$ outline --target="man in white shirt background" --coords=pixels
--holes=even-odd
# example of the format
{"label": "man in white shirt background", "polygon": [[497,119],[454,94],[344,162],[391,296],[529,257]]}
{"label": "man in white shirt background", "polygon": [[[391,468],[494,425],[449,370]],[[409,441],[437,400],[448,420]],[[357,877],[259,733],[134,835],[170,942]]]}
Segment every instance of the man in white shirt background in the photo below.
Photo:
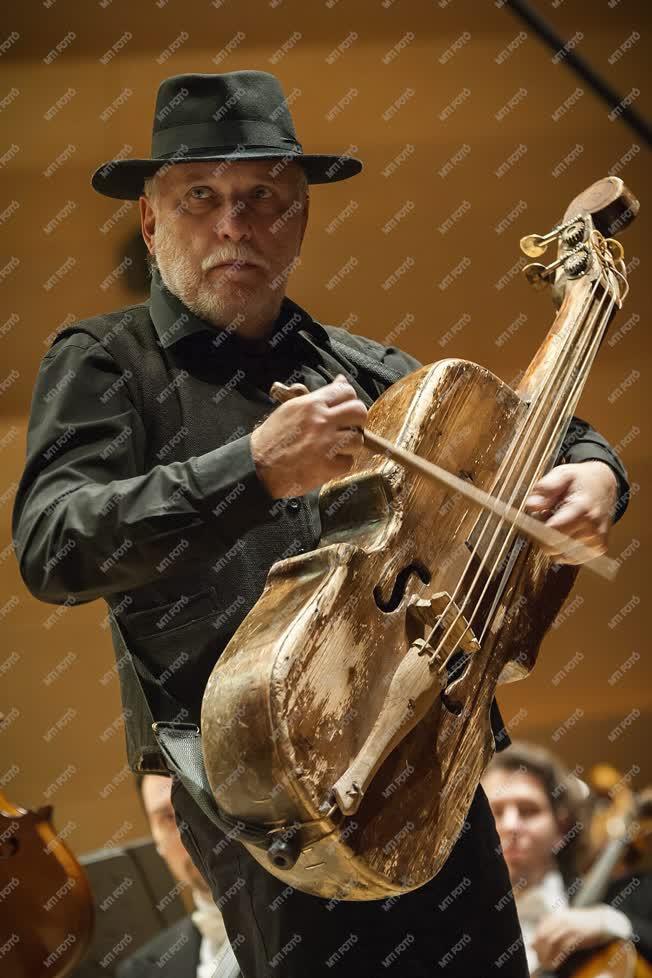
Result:
{"label": "man in white shirt background", "polygon": [[171,978],[239,978],[240,970],[228,940],[222,915],[212,898],[210,889],[196,868],[181,841],[170,796],[172,779],[165,776],[147,774],[138,779],[143,804],[158,853],[164,860],[181,889],[190,889],[195,909],[190,915],[157,935],[118,967],[116,978],[167,978],[168,973]]}
{"label": "man in white shirt background", "polygon": [[496,754],[484,775],[483,785],[493,812],[510,876],[530,971],[538,967],[552,969],[559,966],[572,952],[597,948],[615,939],[631,939],[642,956],[652,962],[652,880],[648,874],[626,874],[612,880],[601,903],[581,909],[570,906],[573,894],[578,891],[580,879],[589,862],[588,828],[590,821],[590,805],[582,783],[547,749],[531,744],[514,742],[506,751]]}

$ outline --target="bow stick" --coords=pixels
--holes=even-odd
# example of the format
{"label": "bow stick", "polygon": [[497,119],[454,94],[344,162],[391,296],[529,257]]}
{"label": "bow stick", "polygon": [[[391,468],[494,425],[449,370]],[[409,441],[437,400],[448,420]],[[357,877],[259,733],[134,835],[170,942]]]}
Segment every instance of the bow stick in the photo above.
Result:
{"label": "bow stick", "polygon": [[[381,454],[459,493],[467,499],[504,520],[528,538],[541,546],[581,557],[586,568],[608,580],[614,580],[619,566],[617,561],[605,555],[596,555],[595,551],[569,536],[540,522],[533,517],[500,500],[483,490],[466,482],[445,469],[413,453],[402,448],[364,428],[360,429],[365,445],[368,449]],[[276,381],[270,389],[270,397],[279,403],[310,393],[305,385],[297,383],[288,386]]]}

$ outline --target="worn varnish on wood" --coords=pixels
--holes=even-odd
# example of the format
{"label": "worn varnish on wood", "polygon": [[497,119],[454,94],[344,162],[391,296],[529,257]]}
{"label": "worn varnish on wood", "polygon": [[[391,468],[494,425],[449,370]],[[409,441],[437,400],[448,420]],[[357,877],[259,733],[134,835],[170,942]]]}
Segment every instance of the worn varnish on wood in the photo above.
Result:
{"label": "worn varnish on wood", "polygon": [[[290,869],[274,866],[263,849],[247,844],[251,853],[270,871],[294,887],[328,898],[377,899],[412,890],[432,878],[442,866],[461,831],[480,778],[495,748],[488,715],[497,684],[525,677],[534,665],[541,640],[572,587],[578,568],[552,565],[550,559],[465,500],[380,455],[361,454],[348,477],[323,486],[319,501],[324,535],[316,551],[277,562],[270,571],[265,590],[221,656],[207,685],[202,708],[202,742],[207,773],[218,803],[230,816],[276,829],[302,851]],[[451,358],[425,367],[398,381],[373,404],[366,428],[490,491],[505,458],[514,460],[513,472],[505,477],[502,495],[521,503],[529,484],[553,462],[597,348],[598,318],[587,319],[587,309],[600,311],[603,325],[612,313],[596,261],[581,278],[568,282],[560,309],[549,333],[516,392],[480,365]],[[426,711],[410,730],[414,702],[406,702],[403,734],[349,811],[333,790],[369,738],[404,657],[419,654],[419,641],[430,633],[428,602],[450,594],[467,617],[476,608],[470,631],[441,648],[435,635],[437,684],[429,701],[425,673],[419,673]],[[591,200],[620,215],[630,203],[621,181],[609,177],[573,203],[592,229]],[[580,371],[570,353],[585,350]],[[488,568],[500,557],[500,573],[489,574]]]}

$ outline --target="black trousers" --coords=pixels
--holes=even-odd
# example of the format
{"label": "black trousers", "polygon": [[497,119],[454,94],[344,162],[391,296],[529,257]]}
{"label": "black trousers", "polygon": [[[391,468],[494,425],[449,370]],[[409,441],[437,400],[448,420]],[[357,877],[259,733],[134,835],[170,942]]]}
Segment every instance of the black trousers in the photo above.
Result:
{"label": "black trousers", "polygon": [[435,974],[453,978],[527,978],[529,974],[506,866],[502,856],[493,817],[482,787],[478,788],[463,831],[442,871],[431,881],[416,891],[384,901],[329,901],[291,889],[261,867],[239,842],[227,840],[194,802],[176,777],[172,789],[172,800],[184,844],[200,872],[208,882],[225,919],[226,927],[244,978],[378,978],[385,975],[401,978],[432,978]]}

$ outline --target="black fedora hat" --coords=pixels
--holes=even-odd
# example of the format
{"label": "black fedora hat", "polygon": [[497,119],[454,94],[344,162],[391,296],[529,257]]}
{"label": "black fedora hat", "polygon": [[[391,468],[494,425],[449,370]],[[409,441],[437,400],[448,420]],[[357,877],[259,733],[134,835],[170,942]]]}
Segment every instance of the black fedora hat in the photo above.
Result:
{"label": "black fedora hat", "polygon": [[143,192],[144,179],[154,175],[161,167],[178,163],[285,158],[297,160],[305,170],[309,183],[328,183],[350,178],[362,170],[362,161],[347,155],[305,154],[296,136],[286,97],[277,78],[268,72],[245,70],[220,74],[189,74],[173,76],[164,80],[159,87],[153,123],[151,158],[107,161],[92,174],[92,187],[107,197],[136,200]]}

